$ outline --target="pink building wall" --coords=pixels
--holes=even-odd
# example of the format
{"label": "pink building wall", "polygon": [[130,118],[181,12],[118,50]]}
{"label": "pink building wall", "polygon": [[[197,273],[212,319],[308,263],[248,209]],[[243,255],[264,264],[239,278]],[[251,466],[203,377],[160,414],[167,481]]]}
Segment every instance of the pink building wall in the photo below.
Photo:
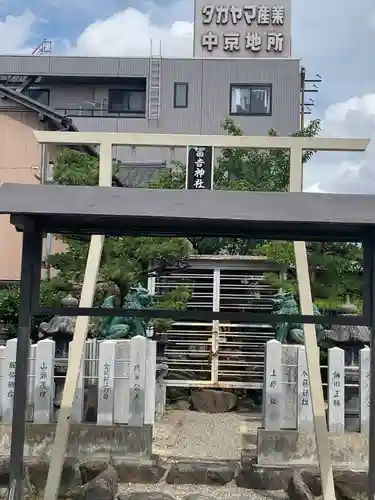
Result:
{"label": "pink building wall", "polygon": [[[22,111],[18,109],[14,111],[0,111],[0,183],[15,183],[36,184],[40,182],[34,177],[34,172],[40,175],[42,158],[42,147],[34,138],[33,130],[46,128],[45,124],[39,120],[37,113],[29,111]],[[10,224],[9,216],[0,214],[0,280],[18,280],[20,276],[22,241],[22,235],[16,232],[14,226]],[[48,146],[48,159],[52,159],[57,150]],[[56,240],[53,244],[53,250],[58,252],[59,244]],[[8,100],[7,108],[11,107]]]}

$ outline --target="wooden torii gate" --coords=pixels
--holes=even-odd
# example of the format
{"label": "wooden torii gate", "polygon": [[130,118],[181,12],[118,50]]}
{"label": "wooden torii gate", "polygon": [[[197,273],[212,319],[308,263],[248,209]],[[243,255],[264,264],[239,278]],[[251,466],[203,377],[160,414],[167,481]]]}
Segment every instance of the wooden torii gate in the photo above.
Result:
{"label": "wooden torii gate", "polygon": [[[281,149],[290,151],[290,166],[289,187],[291,192],[302,192],[302,155],[304,150],[323,151],[365,151],[369,143],[368,139],[337,139],[296,137],[242,136],[188,135],[110,133],[84,132],[56,132],[34,131],[38,143],[61,145],[92,145],[100,147],[99,186],[112,186],[112,146],[184,148],[194,146],[221,148],[242,148]],[[60,483],[70,424],[70,420],[78,376],[80,372],[89,323],[89,316],[77,316],[75,330],[58,420],[45,492],[43,500],[56,500]],[[314,324],[304,324],[305,343],[318,457],[322,482],[323,500],[335,500],[335,495],[321,378],[318,346]],[[92,307],[97,276],[103,248],[104,236],[92,235],[80,301],[80,307]],[[304,315],[313,315],[313,307],[305,242],[298,241],[294,243],[301,312]]]}

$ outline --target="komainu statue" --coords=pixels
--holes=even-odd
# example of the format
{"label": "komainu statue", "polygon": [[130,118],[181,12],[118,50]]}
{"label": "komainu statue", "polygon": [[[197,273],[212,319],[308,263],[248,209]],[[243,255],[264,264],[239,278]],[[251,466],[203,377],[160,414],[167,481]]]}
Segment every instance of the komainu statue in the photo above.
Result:
{"label": "komainu statue", "polygon": [[[304,344],[304,332],[302,324],[292,323],[278,323],[275,329],[275,339],[282,343],[295,344]],[[300,311],[297,303],[292,293],[278,293],[273,298],[273,305],[274,307],[273,312],[276,316],[278,314],[289,315],[299,315]],[[321,345],[326,336],[325,331],[322,325],[315,324],[318,344]],[[321,315],[316,305],[313,304],[314,315]]]}
{"label": "komainu statue", "polygon": [[[129,339],[137,335],[146,336],[148,322],[144,318],[120,316],[115,317],[107,317],[99,321],[97,328],[97,333],[99,338],[110,340],[111,339]],[[122,305],[121,304],[120,293],[117,286],[111,286],[108,291],[107,295],[101,307],[106,308],[114,308],[121,307],[124,309],[148,309],[152,307],[153,299],[148,290],[139,284],[131,287]]]}
{"label": "komainu statue", "polygon": [[[42,322],[38,329],[38,337],[40,341],[47,338],[54,340],[56,343],[56,357],[60,357],[62,358],[67,357],[69,343],[73,338],[76,321],[76,316],[70,316],[56,315],[48,322]],[[61,302],[62,307],[78,307],[79,303],[78,300],[69,294]],[[90,334],[90,327],[89,332]]]}

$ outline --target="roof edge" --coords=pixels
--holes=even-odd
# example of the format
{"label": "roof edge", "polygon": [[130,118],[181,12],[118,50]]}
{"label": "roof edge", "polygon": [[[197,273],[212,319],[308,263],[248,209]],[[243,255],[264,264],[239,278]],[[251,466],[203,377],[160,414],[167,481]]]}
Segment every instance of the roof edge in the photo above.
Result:
{"label": "roof edge", "polygon": [[[64,131],[79,132],[79,129],[74,124],[71,118],[58,112],[53,108],[43,104],[21,93],[8,88],[3,85],[0,85],[0,98],[8,99],[15,103],[19,104],[31,110],[41,114],[49,118],[60,131]],[[99,155],[93,147],[87,146],[82,146],[82,149],[88,154],[92,156],[99,157]]]}

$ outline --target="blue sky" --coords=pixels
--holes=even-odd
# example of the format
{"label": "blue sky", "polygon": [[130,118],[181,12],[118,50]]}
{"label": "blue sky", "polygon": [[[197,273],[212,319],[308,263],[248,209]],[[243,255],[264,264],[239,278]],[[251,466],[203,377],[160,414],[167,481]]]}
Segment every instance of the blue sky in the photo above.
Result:
{"label": "blue sky", "polygon": [[[124,56],[131,55],[148,55],[150,38],[162,40],[164,56],[192,55],[192,28],[193,0],[146,0],[142,2],[113,0],[35,0],[31,3],[24,0],[0,0],[0,53],[28,53],[44,37],[53,40],[53,52],[66,54]],[[375,137],[375,66],[373,62],[373,48],[375,41],[375,0],[360,0],[356,2],[345,0],[292,0],[292,46],[293,56],[301,58],[312,78],[317,72],[322,75],[323,80],[313,115],[323,119],[323,134],[337,136],[362,136]],[[331,155],[323,161],[319,158],[309,166],[306,172],[307,185],[315,184],[324,190],[338,190],[375,191],[375,155],[370,151],[366,156],[334,159]]]}

